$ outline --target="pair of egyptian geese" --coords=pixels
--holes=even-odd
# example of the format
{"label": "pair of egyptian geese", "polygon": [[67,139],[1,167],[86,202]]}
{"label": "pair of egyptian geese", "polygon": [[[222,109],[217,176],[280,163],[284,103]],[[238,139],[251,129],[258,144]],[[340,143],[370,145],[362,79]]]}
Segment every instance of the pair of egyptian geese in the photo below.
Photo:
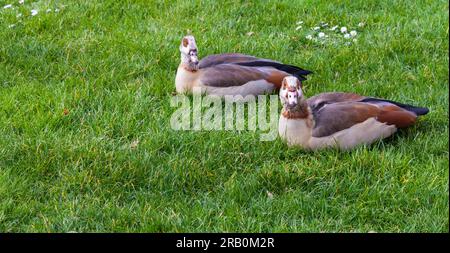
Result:
{"label": "pair of egyptian geese", "polygon": [[363,96],[352,93],[332,92],[319,94],[308,99],[304,95],[302,89],[302,81],[306,80],[306,75],[313,72],[294,66],[285,64],[275,61],[237,53],[211,55],[199,60],[196,43],[193,36],[189,35],[183,38],[180,46],[181,62],[178,68],[176,78],[176,89],[178,93],[190,93],[197,87],[207,94],[220,96],[229,95],[260,95],[279,90],[279,96],[283,107],[279,121],[279,135],[290,146],[299,146],[305,149],[314,150],[326,148],[350,149],[361,144],[370,144],[376,141],[390,136],[399,128],[404,128],[414,124],[418,116],[427,114],[429,109],[400,103],[384,99]]}

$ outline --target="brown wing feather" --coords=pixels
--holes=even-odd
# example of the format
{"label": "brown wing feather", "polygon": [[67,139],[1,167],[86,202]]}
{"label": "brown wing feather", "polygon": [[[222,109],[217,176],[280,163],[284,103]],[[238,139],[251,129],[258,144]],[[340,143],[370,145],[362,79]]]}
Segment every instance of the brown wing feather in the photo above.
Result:
{"label": "brown wing feather", "polygon": [[313,137],[320,137],[332,135],[334,133],[348,128],[356,124],[364,121],[369,118],[377,116],[380,110],[377,106],[364,103],[354,102],[337,102],[339,103],[328,104],[324,106],[317,111],[313,113],[315,121],[315,126],[313,130]]}
{"label": "brown wing feather", "polygon": [[217,65],[229,63],[238,63],[245,62],[260,61],[277,62],[269,59],[258,58],[253,56],[235,53],[229,53],[225,54],[218,54],[210,55],[204,58],[200,61],[199,69],[211,67]]}
{"label": "brown wing feather", "polygon": [[413,113],[397,106],[395,105],[390,105],[386,106],[383,106],[381,111],[377,117],[377,121],[384,122],[388,124],[393,124],[397,127],[400,128],[404,128],[412,125],[416,122],[417,116]]}
{"label": "brown wing feather", "polygon": [[275,85],[277,90],[281,88],[284,77],[291,75],[285,72],[274,69],[273,69],[270,73],[265,80]]}
{"label": "brown wing feather", "polygon": [[279,87],[281,86],[281,83],[284,77],[288,75],[288,74],[282,71],[268,67],[248,67],[230,64],[222,64],[212,67],[204,69],[200,69],[201,73],[200,81],[203,85],[217,87],[223,87],[238,86],[246,84],[247,82],[259,80],[265,80]]}
{"label": "brown wing feather", "polygon": [[[328,136],[334,133],[348,128],[354,125],[362,122],[374,116],[379,121],[390,125],[392,124],[400,128],[409,126],[415,123],[417,116],[414,114],[404,109],[393,104],[386,103],[382,104],[376,104],[354,101],[347,101],[343,102],[329,103],[314,111],[315,127],[313,130],[313,136],[318,137]],[[352,95],[346,98],[351,99]]]}

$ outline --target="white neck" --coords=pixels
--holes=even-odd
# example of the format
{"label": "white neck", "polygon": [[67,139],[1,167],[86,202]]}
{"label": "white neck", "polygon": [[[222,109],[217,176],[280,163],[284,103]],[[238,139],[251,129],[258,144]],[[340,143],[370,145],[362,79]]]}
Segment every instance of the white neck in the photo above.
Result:
{"label": "white neck", "polygon": [[175,81],[176,90],[179,94],[180,93],[192,92],[193,87],[198,85],[199,83],[199,71],[192,72],[192,71],[187,70],[185,64],[181,62],[178,68]]}
{"label": "white neck", "polygon": [[279,134],[281,138],[287,142],[289,146],[293,145],[297,145],[301,146],[306,149],[310,149],[310,141],[312,138],[312,133],[314,125],[313,117],[309,107],[306,107],[307,113],[306,117],[298,117],[294,114],[289,116],[285,114],[286,112],[284,108],[279,120]]}

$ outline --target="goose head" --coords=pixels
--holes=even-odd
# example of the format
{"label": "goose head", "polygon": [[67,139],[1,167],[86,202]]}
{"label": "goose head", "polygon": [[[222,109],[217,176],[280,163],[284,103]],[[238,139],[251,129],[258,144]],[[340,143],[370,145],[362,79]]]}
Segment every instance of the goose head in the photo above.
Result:
{"label": "goose head", "polygon": [[181,56],[181,62],[186,70],[194,72],[198,70],[199,66],[199,62],[197,54],[197,48],[196,44],[195,39],[192,35],[186,35],[188,36],[184,36],[181,42],[180,48]]}
{"label": "goose head", "polygon": [[287,76],[282,80],[282,85],[280,91],[280,98],[282,105],[288,109],[297,107],[304,98],[303,97],[302,85],[299,79],[293,76]]}

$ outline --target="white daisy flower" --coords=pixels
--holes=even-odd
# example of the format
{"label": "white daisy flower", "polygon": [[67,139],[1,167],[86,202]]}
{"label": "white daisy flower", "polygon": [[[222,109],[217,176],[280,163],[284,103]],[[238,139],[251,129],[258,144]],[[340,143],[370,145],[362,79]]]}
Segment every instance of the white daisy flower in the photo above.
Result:
{"label": "white daisy flower", "polygon": [[306,39],[311,40],[313,39],[312,35],[308,35],[307,34]]}
{"label": "white daisy flower", "polygon": [[353,29],[350,33],[351,36],[353,37],[357,35],[357,32],[354,30]]}
{"label": "white daisy flower", "polygon": [[300,25],[298,26],[297,26],[295,30],[298,30],[302,28],[302,26]]}
{"label": "white daisy flower", "polygon": [[24,0],[19,0],[18,3],[20,4],[24,4]]}
{"label": "white daisy flower", "polygon": [[364,22],[360,22],[358,25],[360,27],[362,27],[366,24]]}
{"label": "white daisy flower", "polygon": [[2,8],[7,9],[12,7],[12,4],[7,4],[9,5],[6,5]]}
{"label": "white daisy flower", "polygon": [[350,39],[351,37],[351,35],[347,33],[345,34],[344,35],[345,40],[346,39]]}
{"label": "white daisy flower", "polygon": [[342,32],[340,33],[346,33],[347,32],[347,28],[345,27],[341,27],[340,31]]}
{"label": "white daisy flower", "polygon": [[316,31],[320,30],[320,27],[314,27],[313,30]]}
{"label": "white daisy flower", "polygon": [[133,149],[137,148],[139,144],[139,140],[137,139],[138,140],[134,140],[130,145],[131,148]]}
{"label": "white daisy flower", "polygon": [[325,37],[325,33],[321,32],[318,34],[319,39],[320,38],[321,38]]}
{"label": "white daisy flower", "polygon": [[31,16],[34,16],[38,14],[38,10],[33,9],[32,11],[31,9]]}

